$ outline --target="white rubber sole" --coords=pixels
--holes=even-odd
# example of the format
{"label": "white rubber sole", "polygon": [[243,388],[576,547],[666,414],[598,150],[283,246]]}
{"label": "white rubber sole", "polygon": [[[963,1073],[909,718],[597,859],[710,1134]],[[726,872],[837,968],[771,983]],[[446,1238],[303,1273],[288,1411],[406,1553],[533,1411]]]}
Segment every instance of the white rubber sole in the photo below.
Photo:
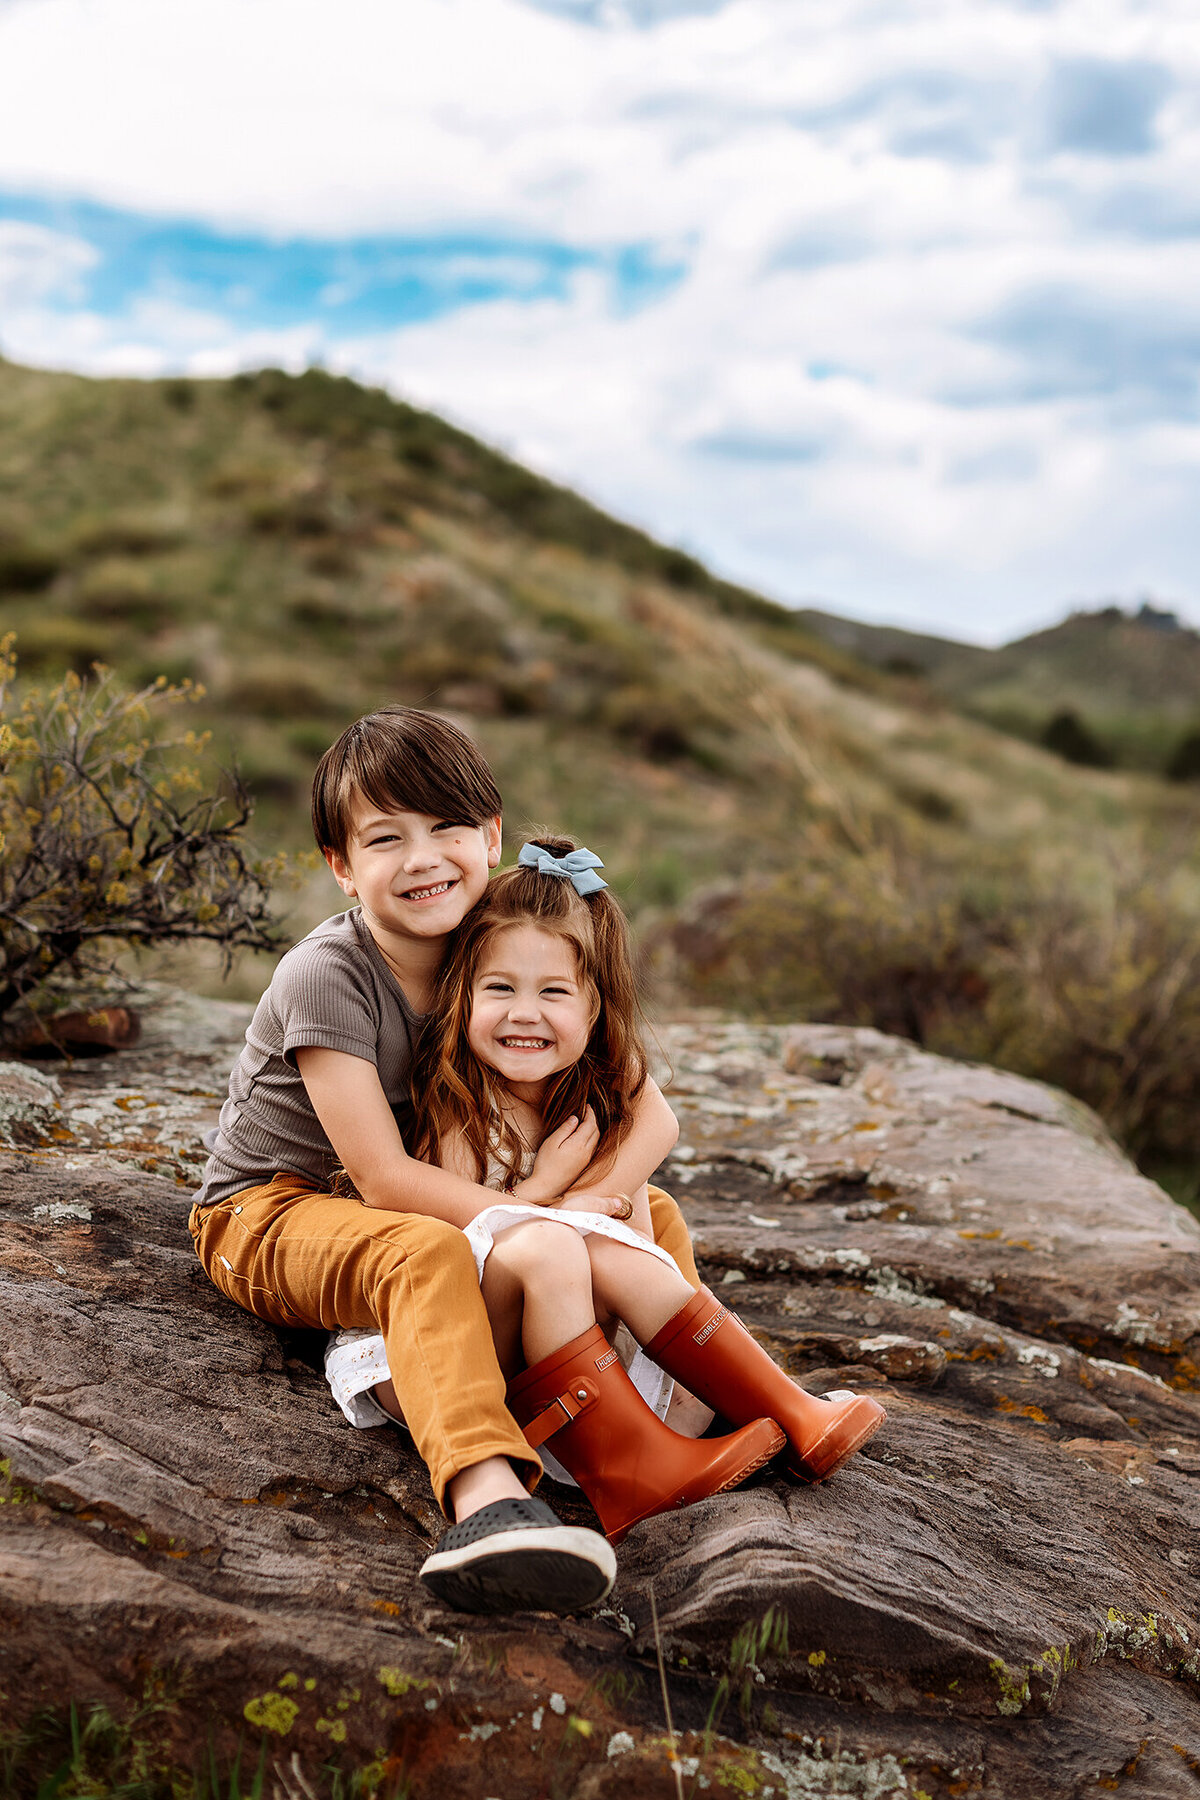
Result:
{"label": "white rubber sole", "polygon": [[561,1614],[575,1612],[596,1604],[610,1592],[616,1573],[616,1558],[610,1545],[597,1533],[580,1527],[559,1525],[494,1532],[475,1542],[432,1554],[420,1569],[420,1577],[446,1605],[467,1612],[549,1611]]}

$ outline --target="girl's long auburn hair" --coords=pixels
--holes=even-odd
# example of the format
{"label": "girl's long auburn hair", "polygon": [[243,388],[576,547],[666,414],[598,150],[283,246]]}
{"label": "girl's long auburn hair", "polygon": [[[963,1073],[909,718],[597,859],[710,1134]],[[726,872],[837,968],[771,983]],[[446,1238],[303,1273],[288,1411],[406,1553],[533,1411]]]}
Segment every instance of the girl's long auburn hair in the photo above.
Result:
{"label": "girl's long auburn hair", "polygon": [[[416,1115],[414,1154],[435,1163],[451,1133],[460,1130],[476,1162],[477,1179],[484,1181],[490,1157],[495,1156],[516,1176],[526,1147],[503,1115],[501,1078],[475,1058],[467,1039],[472,990],[483,958],[495,933],[509,926],[530,925],[564,939],[573,949],[580,981],[590,990],[596,1014],[582,1059],[553,1079],[543,1105],[543,1136],[591,1104],[600,1129],[596,1161],[616,1150],[629,1128],[634,1105],[647,1080],[647,1060],[641,1033],[641,1011],[625,916],[608,889],[582,898],[569,879],[515,866],[493,878],[484,895],[463,921],[439,978],[431,1019],[422,1035],[414,1062],[412,1089]],[[546,835],[530,841],[558,857],[578,847],[571,839]]]}

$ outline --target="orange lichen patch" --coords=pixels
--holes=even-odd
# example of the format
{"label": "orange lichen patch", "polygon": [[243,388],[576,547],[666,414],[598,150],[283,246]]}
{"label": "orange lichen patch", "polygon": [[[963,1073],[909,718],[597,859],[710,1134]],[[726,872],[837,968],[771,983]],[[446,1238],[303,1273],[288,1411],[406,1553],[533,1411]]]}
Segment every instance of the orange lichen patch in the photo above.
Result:
{"label": "orange lichen patch", "polygon": [[971,1229],[962,1229],[956,1234],[965,1239],[986,1240],[993,1240],[1001,1238],[1001,1230],[997,1228],[986,1231],[982,1231]]}
{"label": "orange lichen patch", "polygon": [[1018,1239],[1005,1239],[1004,1242],[1006,1247],[1020,1248],[1032,1251],[1038,1248],[1034,1243],[1028,1240]]}
{"label": "orange lichen patch", "polygon": [[975,1362],[996,1360],[1000,1353],[1000,1347],[985,1343],[976,1344],[970,1351],[952,1350],[946,1350],[947,1360]]}
{"label": "orange lichen patch", "polygon": [[377,1599],[371,1602],[371,1610],[392,1617],[399,1617],[401,1608],[394,1602],[381,1599]]}
{"label": "orange lichen patch", "polygon": [[994,1402],[998,1411],[1027,1418],[1039,1423],[1049,1423],[1048,1417],[1038,1406],[1031,1404],[1022,1404],[1005,1396],[998,1396]]}
{"label": "orange lichen patch", "polygon": [[1167,1383],[1172,1387],[1180,1391],[1194,1391],[1200,1384],[1200,1367],[1189,1357],[1181,1356],[1176,1360],[1175,1368]]}

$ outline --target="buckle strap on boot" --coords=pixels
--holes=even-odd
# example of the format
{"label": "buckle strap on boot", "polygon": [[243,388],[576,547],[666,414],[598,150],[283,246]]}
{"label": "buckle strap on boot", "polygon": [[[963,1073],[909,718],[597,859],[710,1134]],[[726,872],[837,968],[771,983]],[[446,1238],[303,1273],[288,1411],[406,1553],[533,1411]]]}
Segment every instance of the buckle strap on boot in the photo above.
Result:
{"label": "buckle strap on boot", "polygon": [[576,1379],[571,1385],[557,1396],[523,1428],[525,1437],[531,1448],[537,1449],[549,1438],[599,1401],[599,1388],[587,1376]]}

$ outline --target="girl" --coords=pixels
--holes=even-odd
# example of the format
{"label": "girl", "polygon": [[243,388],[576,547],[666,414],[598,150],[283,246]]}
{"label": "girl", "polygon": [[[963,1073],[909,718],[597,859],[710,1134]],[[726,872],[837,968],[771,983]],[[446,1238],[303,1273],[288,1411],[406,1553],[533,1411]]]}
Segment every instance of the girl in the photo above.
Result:
{"label": "girl", "polygon": [[[525,844],[516,867],[494,878],[455,936],[414,1070],[418,1156],[506,1194],[519,1180],[522,1196],[486,1209],[467,1228],[513,1412],[534,1448],[554,1439],[554,1473],[570,1472],[587,1494],[614,1544],[641,1518],[738,1484],[788,1441],[790,1468],[810,1480],[828,1475],[880,1426],[884,1410],[865,1396],[813,1397],[796,1387],[708,1290],[694,1291],[670,1256],[652,1242],[646,1181],[626,1199],[623,1221],[595,1210],[596,1196],[572,1190],[584,1175],[595,1188],[625,1135],[647,1072],[626,923],[597,870],[600,859],[562,838]],[[367,1423],[348,1403],[370,1386],[390,1411],[381,1340],[340,1332],[327,1359],[331,1383],[352,1422]],[[662,1424],[673,1376],[741,1429],[727,1439],[692,1441]],[[621,1325],[632,1335],[625,1356],[619,1355]]]}

